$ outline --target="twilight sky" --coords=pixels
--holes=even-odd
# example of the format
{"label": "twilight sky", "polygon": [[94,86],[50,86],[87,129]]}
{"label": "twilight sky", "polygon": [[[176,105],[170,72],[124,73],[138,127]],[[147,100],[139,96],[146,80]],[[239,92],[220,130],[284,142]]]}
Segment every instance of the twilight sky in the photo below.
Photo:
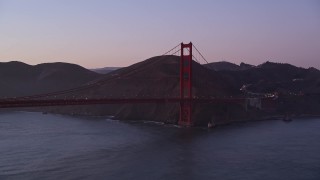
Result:
{"label": "twilight sky", "polygon": [[17,60],[31,64],[37,64],[47,62],[66,62],[78,64],[88,68],[111,66],[126,66],[156,55],[160,55],[181,42],[187,43],[191,41],[196,45],[209,62],[225,60],[235,63],[245,62],[256,65],[266,61],[284,62],[304,67],[313,66],[320,69],[320,0],[183,0],[0,0],[0,62]]}

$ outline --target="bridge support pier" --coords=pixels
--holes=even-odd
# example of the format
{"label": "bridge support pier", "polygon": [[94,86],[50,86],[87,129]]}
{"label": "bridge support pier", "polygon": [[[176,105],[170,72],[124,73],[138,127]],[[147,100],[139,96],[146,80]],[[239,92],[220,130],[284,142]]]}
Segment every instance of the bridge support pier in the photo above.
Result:
{"label": "bridge support pier", "polygon": [[193,125],[192,118],[192,43],[190,42],[189,44],[185,44],[181,43],[181,47],[180,66],[180,100],[181,98],[180,107],[180,117],[178,123],[179,125],[188,127]]}
{"label": "bridge support pier", "polygon": [[191,102],[181,102],[180,105],[180,116],[179,123],[177,123],[181,126],[189,127],[193,125],[192,118],[192,106]]}

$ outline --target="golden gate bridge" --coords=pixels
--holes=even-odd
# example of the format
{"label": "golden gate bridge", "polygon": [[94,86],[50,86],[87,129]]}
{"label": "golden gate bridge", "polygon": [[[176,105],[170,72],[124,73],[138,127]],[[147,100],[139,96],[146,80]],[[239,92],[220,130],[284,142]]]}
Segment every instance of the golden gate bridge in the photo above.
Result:
{"label": "golden gate bridge", "polygon": [[[244,104],[247,98],[234,98],[230,97],[226,98],[208,97],[194,97],[192,91],[193,84],[192,80],[193,74],[192,63],[193,59],[199,63],[198,58],[193,53],[194,49],[198,53],[199,57],[203,59],[207,64],[207,61],[197,48],[190,42],[187,44],[181,43],[162,55],[163,57],[167,55],[180,55],[180,61],[179,72],[180,93],[179,97],[156,97],[140,98],[142,97],[128,98],[124,97],[120,98],[63,98],[57,99],[56,98],[62,95],[75,93],[81,91],[101,86],[101,85],[119,77],[113,77],[96,81],[90,84],[87,84],[79,87],[60,91],[29,96],[0,99],[0,108],[34,107],[51,106],[59,106],[82,105],[105,104],[131,104],[154,103],[158,104],[175,103],[180,103],[180,109],[178,125],[189,127],[194,124],[192,117],[192,115],[194,104],[201,103],[237,103]],[[53,99],[49,97],[51,97],[56,97]]]}

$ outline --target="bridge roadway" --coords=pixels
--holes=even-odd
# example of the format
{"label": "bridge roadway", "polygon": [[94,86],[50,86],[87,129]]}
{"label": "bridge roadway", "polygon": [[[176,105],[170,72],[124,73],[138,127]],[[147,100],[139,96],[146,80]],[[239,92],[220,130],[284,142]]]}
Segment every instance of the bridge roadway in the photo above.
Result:
{"label": "bridge roadway", "polygon": [[159,103],[163,104],[168,103],[244,103],[246,98],[195,98],[191,99],[171,98],[116,98],[118,99],[112,98],[98,98],[96,99],[49,99],[45,100],[23,99],[0,99],[0,108],[6,108],[27,107],[31,107],[54,106],[58,106],[81,105],[105,104],[145,104],[150,103],[150,104],[154,103],[158,104]]}

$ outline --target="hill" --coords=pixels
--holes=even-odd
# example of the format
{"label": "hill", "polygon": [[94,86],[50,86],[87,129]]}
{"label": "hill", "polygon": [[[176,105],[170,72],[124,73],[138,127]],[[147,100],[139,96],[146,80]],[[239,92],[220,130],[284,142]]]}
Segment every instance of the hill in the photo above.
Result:
{"label": "hill", "polygon": [[[274,101],[274,109],[266,115],[282,115],[288,113],[298,116],[303,114],[316,115],[320,115],[320,71],[314,68],[308,68],[308,69],[297,67],[289,64],[266,62],[265,63],[249,69],[241,71],[220,71],[226,76],[230,82],[238,88],[241,89],[246,97],[260,97],[272,95],[276,97]],[[255,119],[263,117],[262,115],[258,115]]]}
{"label": "hill", "polygon": [[306,93],[315,93],[320,92],[320,71],[314,68],[305,69],[288,64],[268,62],[249,69],[241,71],[228,71],[222,72],[231,79],[233,84],[240,88],[244,85],[247,85],[247,90],[252,92],[259,93],[263,93],[278,92],[286,94],[295,93],[293,94]]}
{"label": "hill", "polygon": [[100,75],[84,68],[78,65],[65,63],[51,63],[39,64],[34,66],[26,64],[21,62],[14,61],[10,62],[0,63],[0,97],[12,97],[30,95],[61,90],[67,89],[71,88],[76,87],[100,77]]}

